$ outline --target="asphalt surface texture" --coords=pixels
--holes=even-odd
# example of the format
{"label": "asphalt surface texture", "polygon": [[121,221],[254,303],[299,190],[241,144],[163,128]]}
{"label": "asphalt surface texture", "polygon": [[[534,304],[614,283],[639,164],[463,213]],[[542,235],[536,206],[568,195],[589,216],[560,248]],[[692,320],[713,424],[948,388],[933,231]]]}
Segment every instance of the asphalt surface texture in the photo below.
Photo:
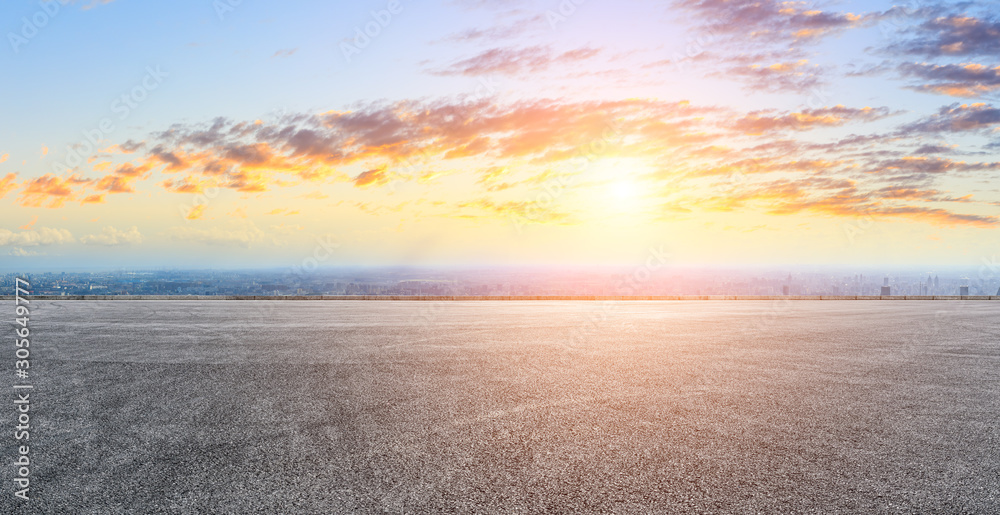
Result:
{"label": "asphalt surface texture", "polygon": [[[737,301],[647,302],[39,301],[31,304],[31,501],[14,498],[15,453],[14,345],[4,344],[6,404],[0,513],[999,513],[1000,504],[1000,304],[988,302]],[[13,337],[15,324],[0,325]]]}

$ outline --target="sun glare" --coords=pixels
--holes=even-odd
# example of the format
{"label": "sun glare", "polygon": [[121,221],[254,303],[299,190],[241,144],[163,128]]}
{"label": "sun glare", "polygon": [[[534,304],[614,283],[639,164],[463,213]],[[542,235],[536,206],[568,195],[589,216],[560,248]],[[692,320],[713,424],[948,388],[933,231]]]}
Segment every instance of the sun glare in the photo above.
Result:
{"label": "sun glare", "polygon": [[611,191],[612,195],[616,200],[624,202],[630,201],[634,201],[638,195],[638,187],[631,179],[623,178],[615,181],[611,186]]}

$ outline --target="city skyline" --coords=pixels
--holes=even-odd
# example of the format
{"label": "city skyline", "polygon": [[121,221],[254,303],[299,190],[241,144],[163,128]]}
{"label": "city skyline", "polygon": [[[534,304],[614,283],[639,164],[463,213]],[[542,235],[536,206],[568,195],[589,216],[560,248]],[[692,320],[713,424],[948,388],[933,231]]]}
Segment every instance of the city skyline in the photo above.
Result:
{"label": "city skyline", "polygon": [[145,3],[126,0],[56,1],[0,6],[6,40],[0,59],[9,75],[0,130],[0,270],[295,267],[349,265],[627,265],[643,261],[651,249],[669,249],[671,267],[783,265],[977,267],[998,261],[1000,130],[998,40],[1000,21],[988,2],[731,2],[708,0],[614,4],[592,1],[371,1],[340,5],[309,0],[279,4],[228,0]]}
{"label": "city skyline", "polygon": [[655,264],[632,267],[448,267],[375,267],[301,268],[254,270],[139,270],[13,273],[0,276],[0,286],[12,286],[18,276],[30,281],[33,295],[53,296],[104,295],[164,295],[281,296],[416,296],[532,296],[539,295],[582,296],[718,295],[761,296],[993,296],[1000,287],[1000,269],[983,266],[977,269],[960,268],[926,272],[918,269],[890,271],[804,268],[751,270],[696,267],[662,267]]}

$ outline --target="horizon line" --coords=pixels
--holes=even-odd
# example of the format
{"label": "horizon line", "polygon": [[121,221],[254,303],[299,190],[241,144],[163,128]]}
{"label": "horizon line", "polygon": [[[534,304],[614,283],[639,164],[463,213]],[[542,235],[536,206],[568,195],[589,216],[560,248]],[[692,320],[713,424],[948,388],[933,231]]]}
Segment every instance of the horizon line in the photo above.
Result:
{"label": "horizon line", "polygon": [[[525,295],[503,296],[491,295],[479,296],[469,295],[447,296],[419,295],[301,295],[275,296],[219,295],[41,295],[35,296],[30,294],[23,298],[44,301],[69,300],[74,301],[176,301],[180,300],[199,301],[203,300],[216,301],[428,301],[720,301],[787,300],[824,300],[829,301],[866,300],[947,301],[959,301],[963,300],[986,301],[1000,300],[1000,296],[946,295],[925,296],[901,295],[876,296],[786,295],[708,295],[644,296],[640,295],[622,296],[582,295]],[[15,300],[15,295],[1,295],[0,300]]]}

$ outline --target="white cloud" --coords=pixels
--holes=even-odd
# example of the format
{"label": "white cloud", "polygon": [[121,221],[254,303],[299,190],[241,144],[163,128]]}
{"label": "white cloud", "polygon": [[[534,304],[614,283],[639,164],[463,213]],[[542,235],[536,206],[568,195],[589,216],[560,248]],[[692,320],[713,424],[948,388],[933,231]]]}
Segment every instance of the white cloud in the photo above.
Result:
{"label": "white cloud", "polygon": [[13,248],[8,254],[9,256],[26,257],[43,255],[46,253],[42,253],[33,251],[26,251],[25,249],[18,247]]}
{"label": "white cloud", "polygon": [[142,242],[143,237],[135,226],[131,227],[128,231],[122,231],[108,225],[102,230],[101,234],[95,235],[88,235],[81,238],[81,243],[88,245],[94,245],[115,246],[131,244],[138,244]]}
{"label": "white cloud", "polygon": [[265,242],[268,238],[264,232],[255,226],[251,226],[245,229],[227,230],[218,228],[206,229],[199,229],[187,227],[175,227],[168,230],[167,234],[171,239],[200,243],[210,245],[237,246],[249,248],[254,244]]}
{"label": "white cloud", "polygon": [[62,229],[43,228],[16,232],[4,229],[0,229],[0,246],[15,246],[25,247],[71,243],[76,240],[68,230]]}

